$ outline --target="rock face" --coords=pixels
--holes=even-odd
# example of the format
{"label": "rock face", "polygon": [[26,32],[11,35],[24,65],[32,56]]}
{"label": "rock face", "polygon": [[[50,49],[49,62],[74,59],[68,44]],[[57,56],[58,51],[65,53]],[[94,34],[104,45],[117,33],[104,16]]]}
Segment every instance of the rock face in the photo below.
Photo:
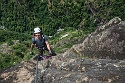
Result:
{"label": "rock face", "polygon": [[111,20],[106,24],[102,26],[99,27],[95,32],[91,34],[87,37],[86,38],[83,42],[83,43],[76,45],[73,46],[71,50],[74,50],[78,54],[84,56],[82,55],[86,55],[90,57],[105,58],[107,57],[113,59],[125,59],[125,22],[120,20],[120,18],[117,17]]}
{"label": "rock face", "polygon": [[0,72],[0,83],[32,83],[30,82],[34,79],[35,73],[35,63],[31,61],[27,61],[23,62],[20,64],[16,66],[14,66],[5,70]]}
{"label": "rock face", "polygon": [[[39,61],[38,67],[39,65],[38,76],[38,83],[124,83],[125,81],[125,60],[120,60],[102,59],[89,59],[73,58],[72,56],[66,57],[68,58],[58,55],[56,56],[55,56],[50,60],[51,62],[50,66],[46,68],[46,70],[44,74],[41,74],[41,66]],[[0,83],[35,83],[35,79],[36,73],[35,69],[36,65],[36,61],[30,60],[31,61],[26,61],[18,65],[4,71],[0,73]],[[45,63],[44,61],[43,63]]]}

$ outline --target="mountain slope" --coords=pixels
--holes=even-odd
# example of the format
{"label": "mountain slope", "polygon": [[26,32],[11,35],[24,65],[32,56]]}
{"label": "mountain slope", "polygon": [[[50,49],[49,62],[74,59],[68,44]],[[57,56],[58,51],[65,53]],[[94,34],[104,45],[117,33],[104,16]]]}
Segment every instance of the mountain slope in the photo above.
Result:
{"label": "mountain slope", "polygon": [[[42,78],[41,74],[41,66],[39,61],[39,68],[38,83],[41,83],[41,81],[47,83],[85,83],[83,82],[92,83],[124,83],[125,79],[124,74],[125,76],[125,61],[123,60],[118,60],[100,59],[82,59],[77,57],[79,56],[75,56],[78,58],[71,57],[67,58],[63,57],[63,54],[55,56],[50,60],[52,62],[50,66],[47,69]],[[20,64],[17,66],[15,66],[0,73],[0,83],[34,83],[35,77],[35,70],[36,64],[34,60],[29,60],[31,61],[25,61]],[[45,64],[45,61],[44,62]]]}
{"label": "mountain slope", "polygon": [[[84,45],[80,43],[81,44],[74,45],[71,49],[68,49],[64,52],[59,54],[56,55],[58,56],[53,56],[53,57],[47,60],[43,60],[43,63],[46,64],[48,60],[51,62],[48,67],[46,67],[46,72],[43,74],[41,74],[41,66],[39,61],[39,68],[38,83],[42,82],[40,81],[47,83],[124,83],[125,81],[125,76],[124,78],[125,72],[125,62],[124,57],[122,60],[118,59],[113,60],[109,58],[90,58],[82,56],[80,56],[78,50],[76,50],[76,51],[72,49],[73,48],[78,46],[80,51],[81,53],[83,49],[80,49]],[[30,61],[24,61],[21,63],[6,70],[1,71],[0,74],[0,83],[33,83],[35,79],[35,74],[36,61],[33,59],[28,60]],[[112,25],[117,24],[116,18],[108,23],[105,25],[111,26],[109,27],[108,27],[104,25],[106,27],[102,27],[97,30],[97,32],[102,32],[106,30],[112,28],[110,29],[116,28],[114,29],[119,29],[121,30],[123,26],[123,31],[125,27],[120,24],[124,24],[124,22],[121,22],[121,19],[117,26],[111,28],[112,23],[114,24]],[[116,40],[120,39],[119,36],[118,35],[118,39],[115,38],[114,35],[112,37],[116,39]],[[90,37],[90,34],[88,37],[93,39],[97,37]],[[98,33],[97,33],[93,35],[98,35]],[[85,39],[86,41],[84,42],[87,42],[87,39]],[[95,45],[91,47],[96,47]],[[90,44],[92,43],[88,43],[86,44]],[[110,38],[109,36],[106,37]],[[121,39],[124,40],[122,37]],[[86,48],[88,48],[87,45]],[[45,67],[47,65],[43,66]],[[105,34],[104,37],[106,36]],[[100,39],[99,37],[98,39]],[[106,56],[108,56],[107,54]],[[120,28],[119,26],[120,25]]]}

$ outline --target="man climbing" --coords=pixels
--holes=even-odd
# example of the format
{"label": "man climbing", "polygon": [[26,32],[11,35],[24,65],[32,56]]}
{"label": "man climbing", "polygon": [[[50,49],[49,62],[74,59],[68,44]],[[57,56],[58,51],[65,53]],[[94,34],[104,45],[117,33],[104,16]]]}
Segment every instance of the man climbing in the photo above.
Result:
{"label": "man climbing", "polygon": [[49,44],[48,41],[47,36],[43,34],[39,27],[35,28],[34,29],[34,35],[32,37],[32,43],[30,49],[30,54],[33,54],[32,51],[35,45],[37,47],[38,51],[38,55],[42,56],[45,49],[46,50],[50,52],[48,53],[52,56],[55,56],[56,54],[52,49]]}

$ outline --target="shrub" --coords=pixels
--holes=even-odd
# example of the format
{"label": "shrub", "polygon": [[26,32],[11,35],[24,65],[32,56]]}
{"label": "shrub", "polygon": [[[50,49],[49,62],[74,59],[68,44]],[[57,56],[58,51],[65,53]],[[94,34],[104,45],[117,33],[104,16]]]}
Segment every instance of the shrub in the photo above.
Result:
{"label": "shrub", "polygon": [[11,46],[12,45],[15,43],[11,40],[8,40],[7,43],[7,45]]}
{"label": "shrub", "polygon": [[7,54],[4,55],[3,53],[1,56],[0,62],[1,64],[0,65],[0,69],[4,69],[12,66],[13,64],[13,60],[12,59],[13,57]]}

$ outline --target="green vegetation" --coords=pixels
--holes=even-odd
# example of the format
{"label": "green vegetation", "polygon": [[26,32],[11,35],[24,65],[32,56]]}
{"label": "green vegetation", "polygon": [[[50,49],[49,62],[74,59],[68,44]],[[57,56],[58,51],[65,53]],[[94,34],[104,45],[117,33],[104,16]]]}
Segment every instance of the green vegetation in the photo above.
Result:
{"label": "green vegetation", "polygon": [[2,48],[5,50],[9,50],[5,52],[7,53],[2,53],[1,51],[0,56],[0,64],[1,62],[0,67],[0,69],[4,69],[5,68],[13,66],[11,65],[15,65],[17,64],[23,60],[27,60],[31,58],[31,56],[26,53],[30,52],[27,50],[29,50],[29,46],[30,44],[29,39],[31,39],[31,36],[27,34],[20,33],[12,31],[10,31],[0,30],[0,42],[1,46],[5,43],[7,43],[8,47],[7,45],[6,48]]}
{"label": "green vegetation", "polygon": [[123,0],[0,0],[0,22],[0,26],[4,26],[7,30],[15,31],[21,33],[30,33],[32,32],[34,27],[39,26],[43,31],[45,33],[48,35],[54,35],[59,28],[67,29],[65,28],[71,27],[77,29],[82,29],[85,31],[94,30],[94,27],[97,25],[103,24],[110,20],[111,19],[117,16],[125,20],[125,9],[124,11],[125,5],[125,1]]}
{"label": "green vegetation", "polygon": [[[27,45],[23,42],[21,43],[13,44],[11,47],[12,51],[11,49],[11,54],[8,50],[7,53],[1,53],[0,56],[0,61],[1,65],[0,63],[0,69],[2,69],[10,67],[19,63],[23,60],[29,60],[32,56],[27,53],[29,53],[28,49],[29,51],[29,45],[27,48]],[[30,45],[30,43],[27,44]],[[6,49],[8,49],[7,47]]]}
{"label": "green vegetation", "polygon": [[7,44],[9,46],[13,45],[15,43],[13,41],[8,39]]}
{"label": "green vegetation", "polygon": [[14,40],[25,41],[30,39],[32,37],[28,34],[21,33],[17,32],[11,31],[0,30],[0,43],[11,40],[11,41]]}
{"label": "green vegetation", "polygon": [[57,53],[61,53],[72,47],[72,45],[80,43],[84,38],[86,35],[90,33],[91,32],[87,33],[81,30],[77,30],[70,27],[71,28],[68,28],[62,31],[56,33],[50,40],[51,40],[50,43],[52,45],[54,45],[54,49]]}
{"label": "green vegetation", "polygon": [[[69,48],[71,48],[73,44],[76,44],[82,41],[86,35],[94,31],[96,26],[104,24],[111,19],[115,17],[119,17],[123,20],[125,20],[125,9],[124,11],[125,5],[125,0],[0,0],[0,45],[7,43],[9,49],[13,50],[11,54],[5,53],[0,52],[0,69],[3,69],[19,63],[23,60],[27,60],[31,58],[29,54],[29,49],[31,42],[31,35],[30,35],[33,31],[34,27],[39,27],[42,29],[43,33],[49,36],[50,36],[51,34],[52,38],[49,38],[51,46],[52,44],[53,46],[55,51],[59,53],[61,52],[61,53],[68,49]],[[64,30],[57,33],[58,28],[59,29],[64,29]],[[36,51],[37,50],[33,51],[36,52]]]}
{"label": "green vegetation", "polygon": [[1,65],[0,63],[0,69],[6,68],[12,66],[13,65],[15,61],[14,60],[10,55],[1,55],[0,58],[1,58],[0,61]]}

